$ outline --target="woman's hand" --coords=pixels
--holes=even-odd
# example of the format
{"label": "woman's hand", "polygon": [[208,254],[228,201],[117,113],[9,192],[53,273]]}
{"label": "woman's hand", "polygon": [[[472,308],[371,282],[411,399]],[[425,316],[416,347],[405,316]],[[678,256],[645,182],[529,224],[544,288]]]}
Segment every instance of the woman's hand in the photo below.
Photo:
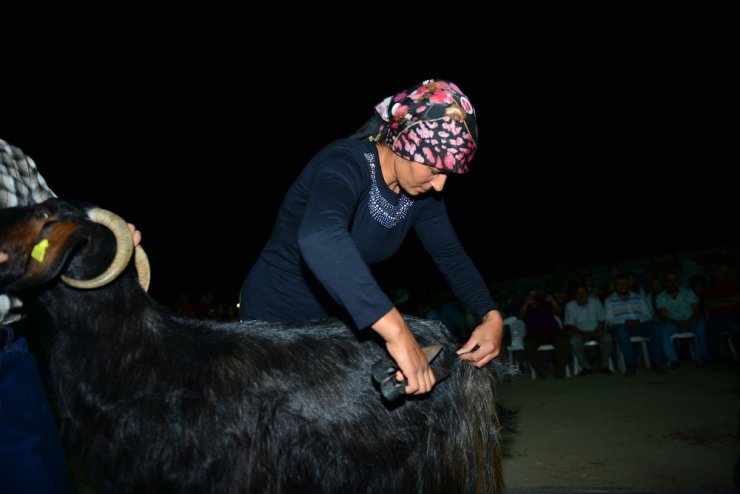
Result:
{"label": "woman's hand", "polygon": [[133,239],[133,243],[135,247],[136,246],[140,244],[142,236],[141,232],[136,229],[136,228],[133,224],[129,223],[128,224],[129,230],[131,231]]}
{"label": "woman's hand", "polygon": [[[480,325],[475,328],[469,339],[457,352],[461,359],[475,364],[476,367],[480,368],[492,361],[496,356],[500,354],[503,334],[503,319],[498,311],[490,311],[483,319]],[[472,351],[477,345],[478,349]]]}
{"label": "woman's hand", "polygon": [[390,355],[399,367],[399,371],[395,376],[397,381],[402,381],[404,377],[408,380],[408,384],[405,389],[406,394],[417,395],[427,393],[433,388],[436,380],[423,352],[410,331],[407,324],[398,310],[393,308],[373,325],[373,329],[383,337],[386,343],[386,347]]}

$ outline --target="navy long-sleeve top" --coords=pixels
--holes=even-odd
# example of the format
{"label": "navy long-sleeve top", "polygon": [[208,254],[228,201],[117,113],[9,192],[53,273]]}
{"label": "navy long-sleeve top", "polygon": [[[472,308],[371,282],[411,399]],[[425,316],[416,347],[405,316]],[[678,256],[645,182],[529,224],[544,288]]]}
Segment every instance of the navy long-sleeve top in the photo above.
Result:
{"label": "navy long-sleeve top", "polygon": [[368,266],[387,259],[395,253],[412,227],[457,296],[479,320],[496,306],[481,276],[464,250],[452,227],[440,194],[430,192],[413,198],[390,190],[383,178],[376,145],[369,141],[342,139],[329,144],[314,156],[288,191],[280,209],[274,231],[242,286],[240,312],[241,318],[271,321],[299,321],[338,315],[337,304],[349,314],[359,329],[369,327],[394,307],[372,275]]}

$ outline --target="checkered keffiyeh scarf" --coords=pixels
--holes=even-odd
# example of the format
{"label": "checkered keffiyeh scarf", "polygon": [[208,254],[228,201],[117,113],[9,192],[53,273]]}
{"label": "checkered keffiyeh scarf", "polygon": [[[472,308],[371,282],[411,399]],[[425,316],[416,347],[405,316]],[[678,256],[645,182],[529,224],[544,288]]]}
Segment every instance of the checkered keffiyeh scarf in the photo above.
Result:
{"label": "checkered keffiyeh scarf", "polygon": [[[23,206],[44,201],[55,196],[37,170],[35,163],[18,148],[11,145],[0,139],[0,207],[6,207]],[[17,314],[9,314],[10,310],[21,306],[20,300],[14,298],[10,298],[6,295],[0,295],[0,323],[10,323],[20,318]]]}

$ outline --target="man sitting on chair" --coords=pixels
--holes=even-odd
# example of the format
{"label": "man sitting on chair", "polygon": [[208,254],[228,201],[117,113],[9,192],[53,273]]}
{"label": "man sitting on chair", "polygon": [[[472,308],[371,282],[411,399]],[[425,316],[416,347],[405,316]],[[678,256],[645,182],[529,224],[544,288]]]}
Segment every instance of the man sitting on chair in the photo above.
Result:
{"label": "man sitting on chair", "polygon": [[545,299],[540,288],[531,288],[528,293],[526,300],[518,312],[518,316],[526,325],[526,334],[524,338],[524,349],[530,364],[539,378],[546,378],[545,370],[540,360],[537,349],[540,345],[551,344],[555,347],[555,370],[554,374],[557,379],[566,377],[565,368],[572,353],[567,335],[559,326],[554,316],[561,311],[559,305],[549,293]]}
{"label": "man sitting on chair", "polygon": [[600,372],[604,374],[612,374],[609,365],[612,346],[612,336],[605,328],[605,313],[603,305],[597,297],[590,297],[587,288],[583,285],[578,285],[574,291],[575,299],[567,303],[565,309],[565,327],[570,337],[570,343],[582,369],[577,376],[585,376],[592,373],[585,351],[584,342],[595,341],[600,344],[601,358],[601,365]]}
{"label": "man sitting on chair", "polygon": [[620,274],[614,278],[616,291],[604,300],[606,321],[612,333],[617,339],[617,343],[624,357],[627,375],[633,375],[636,371],[636,356],[630,340],[631,336],[650,336],[650,357],[653,371],[658,373],[665,372],[661,367],[663,356],[661,325],[652,319],[649,309],[644,299],[639,294],[629,290],[629,282],[626,275]]}

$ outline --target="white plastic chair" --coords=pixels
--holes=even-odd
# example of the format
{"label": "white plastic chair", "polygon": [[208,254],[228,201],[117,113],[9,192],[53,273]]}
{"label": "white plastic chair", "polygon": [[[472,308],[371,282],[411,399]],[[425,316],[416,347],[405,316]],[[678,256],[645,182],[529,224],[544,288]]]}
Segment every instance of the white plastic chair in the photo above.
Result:
{"label": "white plastic chair", "polygon": [[678,344],[677,340],[684,339],[691,339],[690,344],[690,353],[693,360],[699,360],[698,355],[698,347],[695,333],[691,332],[677,332],[670,336],[671,341],[674,345]]}
{"label": "white plastic chair", "polygon": [[[580,372],[581,368],[577,357],[574,352],[572,359],[573,374],[576,375]],[[590,340],[585,342],[584,343],[584,347],[595,347],[600,348],[600,343],[595,340]],[[614,368],[611,355],[610,354],[608,362],[608,368],[614,373]]]}
{"label": "white plastic chair", "polygon": [[[631,344],[636,343],[640,343],[640,348],[642,352],[642,357],[644,361],[646,368],[651,368],[649,353],[647,344],[650,340],[650,337],[638,336],[631,336],[630,339]],[[626,372],[626,367],[623,355],[618,345],[617,345],[619,361],[619,368],[622,372]]]}
{"label": "white plastic chair", "polygon": [[[516,364],[514,353],[516,351],[524,351],[523,340],[526,333],[526,327],[524,322],[515,317],[505,319],[504,323],[509,326],[512,337],[511,344],[507,346],[507,350],[509,359],[509,365]],[[515,334],[521,336],[517,339],[513,338]]]}
{"label": "white plastic chair", "polygon": [[[544,351],[554,351],[555,349],[554,345],[550,344],[544,344],[537,347],[537,352]],[[556,315],[553,315],[556,321],[561,330],[563,330],[563,323],[560,317]],[[529,364],[530,370],[531,378],[536,380],[536,373],[533,366]],[[571,377],[570,367],[566,364],[565,371],[566,377]]]}
{"label": "white plastic chair", "polygon": [[735,348],[733,340],[733,335],[732,331],[727,330],[720,333],[720,339],[726,339],[727,346],[730,353],[734,361],[739,359],[738,358]]}
{"label": "white plastic chair", "polygon": [[[544,344],[537,347],[537,352],[544,351],[554,351],[555,347],[551,344]],[[534,367],[530,364],[530,373],[532,379],[536,379],[536,373]],[[566,364],[565,370],[566,377],[571,377],[570,366]]]}

